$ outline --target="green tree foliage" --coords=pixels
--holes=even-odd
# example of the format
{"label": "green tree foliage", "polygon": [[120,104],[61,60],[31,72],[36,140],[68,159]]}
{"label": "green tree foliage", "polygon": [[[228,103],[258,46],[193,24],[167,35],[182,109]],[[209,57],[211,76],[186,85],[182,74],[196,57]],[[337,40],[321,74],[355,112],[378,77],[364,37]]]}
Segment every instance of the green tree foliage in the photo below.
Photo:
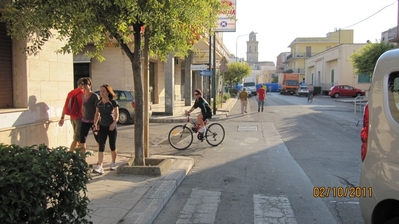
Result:
{"label": "green tree foliage", "polygon": [[231,86],[233,83],[237,83],[241,82],[244,77],[250,76],[252,70],[250,66],[246,63],[234,62],[236,63],[229,63],[227,72],[224,75],[224,82]]}
{"label": "green tree foliage", "polygon": [[33,54],[38,52],[46,41],[53,37],[67,42],[58,52],[78,54],[87,44],[94,44],[95,50],[91,52],[84,52],[89,56],[96,58],[100,61],[105,59],[101,53],[107,43],[112,43],[123,50],[132,63],[136,104],[135,113],[135,164],[140,165],[144,164],[143,153],[143,114],[144,102],[140,55],[134,53],[142,50],[142,28],[145,27],[145,36],[148,40],[149,55],[165,60],[168,55],[185,56],[200,36],[208,36],[207,32],[212,32],[215,26],[218,14],[231,8],[226,4],[222,4],[220,0],[106,0],[49,1],[14,0],[6,6],[0,19],[7,23],[8,32],[12,38],[27,40],[26,53]]}
{"label": "green tree foliage", "polygon": [[374,68],[379,57],[385,52],[392,49],[396,48],[395,44],[382,42],[378,43],[379,42],[375,43],[368,42],[365,46],[350,55],[350,59],[354,68],[356,74],[366,74],[372,76],[374,69]]}

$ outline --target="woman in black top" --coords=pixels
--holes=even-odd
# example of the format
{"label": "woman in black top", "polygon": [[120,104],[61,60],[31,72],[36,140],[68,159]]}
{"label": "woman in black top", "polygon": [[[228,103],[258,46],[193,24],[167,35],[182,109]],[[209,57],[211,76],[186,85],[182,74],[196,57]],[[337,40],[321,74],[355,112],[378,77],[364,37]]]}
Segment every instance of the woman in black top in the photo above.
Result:
{"label": "woman in black top", "polygon": [[186,115],[188,115],[194,110],[197,108],[199,108],[201,109],[201,113],[197,115],[197,121],[201,128],[199,131],[200,132],[204,133],[206,130],[204,124],[204,120],[209,119],[212,117],[212,112],[211,108],[209,104],[206,100],[202,98],[202,91],[198,89],[196,89],[195,91],[194,89],[194,94],[195,102],[192,108],[188,111],[186,111]]}
{"label": "woman in black top", "polygon": [[111,155],[112,161],[111,165],[110,170],[116,170],[116,158],[117,154],[116,145],[117,131],[116,126],[118,121],[119,115],[119,105],[117,101],[113,100],[116,96],[111,87],[111,86],[105,84],[100,87],[100,92],[101,100],[98,101],[96,105],[96,111],[94,121],[95,126],[95,130],[98,130],[98,140],[99,146],[98,161],[97,166],[93,171],[101,174],[104,173],[103,167],[104,157],[104,153],[107,137],[109,137],[109,144],[111,151]]}
{"label": "woman in black top", "polygon": [[[82,96],[82,121],[80,133],[80,142],[82,149],[82,153],[85,154],[87,146],[86,147],[86,142],[88,134],[91,128],[93,128],[95,112],[96,112],[96,103],[97,103],[99,99],[98,95],[92,92],[91,88],[92,82],[90,78],[86,77],[87,78],[83,78],[82,82],[84,87],[84,93]],[[97,137],[97,135],[94,135],[96,142],[98,142]]]}

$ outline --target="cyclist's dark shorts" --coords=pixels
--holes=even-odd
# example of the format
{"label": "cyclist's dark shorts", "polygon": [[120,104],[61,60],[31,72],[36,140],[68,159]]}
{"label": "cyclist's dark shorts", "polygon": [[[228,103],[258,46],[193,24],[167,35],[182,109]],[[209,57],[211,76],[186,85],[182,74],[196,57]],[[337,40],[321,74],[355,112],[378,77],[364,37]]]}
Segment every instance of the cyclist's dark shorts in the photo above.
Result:
{"label": "cyclist's dark shorts", "polygon": [[203,114],[203,119],[205,122],[206,119],[210,119],[212,117],[212,113],[207,113]]}

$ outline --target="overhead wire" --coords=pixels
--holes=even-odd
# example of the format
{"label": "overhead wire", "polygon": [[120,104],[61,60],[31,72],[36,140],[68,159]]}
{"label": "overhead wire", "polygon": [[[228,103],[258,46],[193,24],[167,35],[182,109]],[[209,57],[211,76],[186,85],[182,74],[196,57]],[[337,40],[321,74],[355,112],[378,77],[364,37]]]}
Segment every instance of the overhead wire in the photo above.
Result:
{"label": "overhead wire", "polygon": [[377,14],[386,8],[390,6],[391,6],[397,2],[397,1],[394,2],[384,7],[378,11],[364,19],[356,23],[346,27],[340,29],[346,29],[356,25],[363,22],[368,19]]}

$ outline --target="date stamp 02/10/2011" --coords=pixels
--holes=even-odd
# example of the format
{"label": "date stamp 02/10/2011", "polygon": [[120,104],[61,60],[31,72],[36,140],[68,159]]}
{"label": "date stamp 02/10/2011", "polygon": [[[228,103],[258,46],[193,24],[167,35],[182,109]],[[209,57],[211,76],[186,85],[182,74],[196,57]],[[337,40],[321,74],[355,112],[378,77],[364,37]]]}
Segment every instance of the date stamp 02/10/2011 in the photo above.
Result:
{"label": "date stamp 02/10/2011", "polygon": [[330,197],[346,198],[344,197],[354,198],[367,197],[371,197],[373,196],[372,187],[325,187],[321,186],[323,187],[314,187],[313,190],[313,196],[316,198],[326,198],[332,196]]}

